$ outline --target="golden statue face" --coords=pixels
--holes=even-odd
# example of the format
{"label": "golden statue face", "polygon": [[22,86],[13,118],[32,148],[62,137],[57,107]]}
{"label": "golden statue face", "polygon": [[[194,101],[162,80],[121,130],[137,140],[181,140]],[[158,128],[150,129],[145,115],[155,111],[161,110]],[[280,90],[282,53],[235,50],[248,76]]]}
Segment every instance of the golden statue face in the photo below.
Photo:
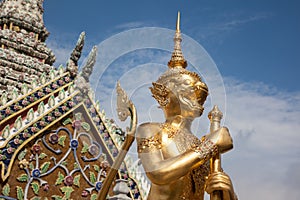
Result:
{"label": "golden statue face", "polygon": [[189,75],[190,74],[183,74],[175,86],[175,88],[171,91],[178,90],[175,93],[178,99],[178,101],[180,108],[180,114],[184,117],[191,117],[193,118],[201,116],[201,115],[203,111],[203,105],[206,98],[207,93],[203,91],[200,89],[202,84],[202,83],[199,79]]}
{"label": "golden statue face", "polygon": [[203,110],[203,105],[206,99],[207,93],[207,86],[202,82],[200,78],[197,74],[181,68],[173,68],[168,70],[154,83],[152,88],[150,88],[154,98],[158,100],[158,102],[164,110],[168,115],[181,115],[185,117],[198,117],[202,114]]}
{"label": "golden statue face", "polygon": [[184,81],[183,83],[177,86],[180,92],[178,93],[177,94],[181,108],[181,109],[189,111],[197,116],[194,117],[200,116],[202,114],[203,108],[203,104],[202,100],[201,90],[198,89],[197,85],[199,85],[200,80],[195,80],[195,79],[186,75],[183,77]]}

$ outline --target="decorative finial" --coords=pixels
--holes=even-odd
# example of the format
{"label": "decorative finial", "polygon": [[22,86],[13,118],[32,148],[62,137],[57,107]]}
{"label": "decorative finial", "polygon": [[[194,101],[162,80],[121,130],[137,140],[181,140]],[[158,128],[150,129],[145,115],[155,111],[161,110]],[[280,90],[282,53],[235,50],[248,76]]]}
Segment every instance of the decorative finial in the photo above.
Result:
{"label": "decorative finial", "polygon": [[85,40],[85,32],[82,32],[79,37],[76,45],[72,52],[70,57],[67,63],[67,71],[69,71],[72,77],[73,77],[77,76],[78,72],[78,60],[80,59]]}
{"label": "decorative finial", "polygon": [[82,73],[81,73],[84,79],[88,82],[89,82],[89,78],[93,70],[94,65],[95,65],[97,53],[97,48],[95,45],[90,52],[88,56],[87,61],[86,63],[82,69]]}
{"label": "decorative finial", "polygon": [[176,27],[176,30],[174,40],[174,50],[172,54],[171,60],[168,62],[168,66],[171,68],[178,67],[186,68],[187,64],[187,63],[183,56],[181,48],[181,42],[182,40],[180,30],[180,12],[178,12]]}
{"label": "decorative finial", "polygon": [[213,109],[209,112],[208,117],[211,121],[219,121],[220,123],[221,118],[222,120],[223,114],[219,109],[217,105],[214,105]]}
{"label": "decorative finial", "polygon": [[220,128],[220,124],[222,117],[223,119],[223,114],[219,109],[217,105],[214,105],[213,109],[208,113],[208,117],[211,123],[210,130],[212,132],[219,129]]}
{"label": "decorative finial", "polygon": [[85,42],[85,32],[81,32],[80,36],[79,37],[75,47],[72,52],[70,58],[74,63],[77,67],[78,63],[79,58],[80,59],[82,52],[83,47]]}

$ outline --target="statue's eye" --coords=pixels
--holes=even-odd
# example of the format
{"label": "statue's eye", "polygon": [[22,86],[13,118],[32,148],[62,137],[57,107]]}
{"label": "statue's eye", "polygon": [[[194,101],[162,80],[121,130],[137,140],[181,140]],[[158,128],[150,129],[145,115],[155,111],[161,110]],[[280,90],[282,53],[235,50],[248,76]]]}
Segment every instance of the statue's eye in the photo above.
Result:
{"label": "statue's eye", "polygon": [[185,86],[186,85],[190,85],[191,84],[191,80],[188,79],[184,81]]}

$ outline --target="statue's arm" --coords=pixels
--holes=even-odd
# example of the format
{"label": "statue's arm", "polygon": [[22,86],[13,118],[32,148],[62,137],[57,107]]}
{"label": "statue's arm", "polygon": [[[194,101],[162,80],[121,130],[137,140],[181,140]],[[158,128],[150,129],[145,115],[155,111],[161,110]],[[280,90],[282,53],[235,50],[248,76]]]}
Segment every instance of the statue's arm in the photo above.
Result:
{"label": "statue's arm", "polygon": [[146,153],[139,153],[140,158],[148,177],[152,183],[157,184],[166,184],[178,179],[187,174],[191,170],[196,168],[205,162],[207,160],[204,158],[200,158],[198,153],[191,150],[184,153],[175,157],[170,158],[166,160],[162,159],[160,149],[156,152]]}
{"label": "statue's arm", "polygon": [[161,145],[157,136],[157,134],[153,134],[153,129],[151,129],[149,134],[149,127],[139,127],[137,133],[137,137],[139,156],[149,179],[155,184],[166,184],[178,179],[187,174],[187,173],[203,164],[217,152],[217,147],[213,143],[208,140],[204,139],[191,149],[182,154],[176,156],[168,159],[164,159],[163,152]]}

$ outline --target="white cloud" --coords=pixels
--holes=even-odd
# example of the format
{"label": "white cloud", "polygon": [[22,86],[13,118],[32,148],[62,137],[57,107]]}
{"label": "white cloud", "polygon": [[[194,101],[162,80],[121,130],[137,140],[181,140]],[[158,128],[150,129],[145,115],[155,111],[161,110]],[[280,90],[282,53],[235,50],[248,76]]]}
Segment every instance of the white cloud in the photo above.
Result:
{"label": "white cloud", "polygon": [[300,141],[300,135],[297,130],[300,128],[299,120],[300,116],[300,102],[299,104],[300,93],[291,93],[278,91],[269,87],[262,83],[246,83],[227,78],[225,82],[227,94],[227,108],[226,124],[230,129],[235,141],[235,149],[227,155],[225,155],[224,163],[225,169],[232,175],[239,197],[246,200],[255,199],[260,200],[272,198],[274,200],[284,199],[288,196],[299,196],[300,192],[294,188],[295,184],[300,184],[300,175],[299,170],[295,170],[297,165],[299,168],[300,163],[297,157],[299,157],[300,149],[298,141]]}
{"label": "white cloud", "polygon": [[129,23],[124,23],[116,26],[115,28],[118,29],[125,29],[123,30],[129,29],[136,28],[144,26],[144,22],[127,22]]}
{"label": "white cloud", "polygon": [[52,50],[56,57],[56,60],[54,65],[57,66],[61,65],[61,64],[65,66],[75,45],[74,43],[74,46],[68,45],[64,44],[66,43],[61,43],[58,41],[54,40],[51,40],[47,41],[47,46]]}
{"label": "white cloud", "polygon": [[250,13],[252,14],[241,12],[237,12],[239,13],[221,13],[215,16],[215,20],[210,21],[208,24],[203,25],[199,28],[200,27],[193,27],[190,31],[194,32],[194,34],[198,36],[197,37],[202,39],[203,41],[207,41],[211,44],[212,42],[221,43],[223,42],[224,37],[233,32],[240,29],[248,24],[258,22],[256,21],[264,20],[269,18],[273,15],[272,13],[264,12]]}
{"label": "white cloud", "polygon": [[230,18],[228,19],[227,19],[222,22],[218,23],[214,25],[214,29],[222,31],[229,31],[242,25],[256,21],[260,20],[265,19],[271,16],[269,13],[257,13],[257,14],[249,16],[244,17],[240,16],[228,16],[224,18]]}
{"label": "white cloud", "polygon": [[[81,33],[70,33],[66,32],[68,33],[56,33],[54,36],[50,35],[50,36],[46,41],[47,46],[52,50],[56,57],[56,62],[55,60],[54,66],[58,66],[62,64],[65,67],[67,62],[70,57],[71,53],[75,47],[80,34]],[[89,53],[91,49],[91,45],[85,40],[85,43],[82,52],[81,59],[77,62],[80,62],[78,64],[80,67],[83,62],[84,64],[85,58]]]}

